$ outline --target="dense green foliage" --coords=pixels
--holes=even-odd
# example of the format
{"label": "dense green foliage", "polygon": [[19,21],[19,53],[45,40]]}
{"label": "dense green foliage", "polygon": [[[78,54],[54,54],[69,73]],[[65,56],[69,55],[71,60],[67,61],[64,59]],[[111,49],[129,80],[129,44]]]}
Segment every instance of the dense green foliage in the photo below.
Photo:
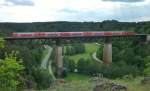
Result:
{"label": "dense green foliage", "polygon": [[4,48],[4,41],[1,37],[0,40],[0,48]]}
{"label": "dense green foliage", "polygon": [[[102,73],[107,77],[113,78],[125,76],[124,75],[132,74],[134,76],[138,75],[149,74],[149,62],[148,62],[150,54],[150,47],[148,44],[137,42],[115,42],[117,43],[113,43],[113,63],[110,67],[106,67],[95,62],[90,59],[80,59],[77,64],[68,59],[64,59],[65,68],[71,72],[76,68],[77,68],[79,73],[91,75],[97,73]],[[11,36],[12,31],[13,32],[19,32],[50,31],[102,31],[134,31],[138,33],[150,33],[150,22],[120,22],[113,20],[109,21],[97,22],[59,22],[27,23],[0,23],[0,36],[4,37],[5,36]],[[44,48],[39,46],[33,46],[29,45],[27,46],[23,46],[13,45],[9,43],[7,43],[4,49],[0,49],[0,58],[5,61],[5,52],[9,53],[14,50],[20,51],[18,52],[20,53],[16,55],[19,60],[21,58],[25,67],[22,78],[25,79],[24,84],[21,84],[25,87],[33,87],[37,88],[37,87],[41,89],[42,87],[46,88],[49,85],[51,77],[49,75],[47,71],[43,70],[40,69],[41,60],[42,56],[41,54]],[[72,55],[80,53],[86,52],[84,46],[80,45],[81,46],[75,46],[66,48],[67,54],[64,55]],[[97,51],[97,55],[101,60],[102,58],[102,48],[98,48],[100,49]],[[2,42],[4,41],[0,39],[0,47]],[[55,66],[54,62],[53,60],[52,65]],[[54,58],[55,53],[52,53],[52,54]],[[44,84],[49,83],[46,85]],[[49,79],[47,80],[44,79]]]}
{"label": "dense green foliage", "polygon": [[105,77],[109,78],[113,78],[122,77],[126,75],[130,75],[137,76],[140,72],[137,67],[131,65],[119,64],[113,64],[109,67],[102,64],[100,64],[97,62],[89,60],[81,59],[78,61],[77,67],[78,71],[78,73],[89,75],[93,76],[92,75],[100,73],[104,75]]}
{"label": "dense green foliage", "polygon": [[[123,31],[121,30],[128,31],[133,31],[137,30],[135,31],[142,33],[146,32],[144,33],[148,33],[150,32],[149,28],[149,24],[150,22],[141,22],[137,23],[133,22],[127,23],[129,22],[120,22],[113,20],[106,20],[108,21],[98,22],[48,22],[38,23],[40,22],[34,23],[1,23],[0,26],[1,31],[8,33],[10,33],[14,31],[19,32],[23,32],[40,31],[61,31],[59,32],[64,31]],[[3,36],[6,34],[2,34]]]}
{"label": "dense green foliage", "polygon": [[85,59],[79,59],[78,63],[77,64],[77,68],[79,73],[84,74],[91,75],[91,76],[95,74],[101,73],[101,70],[102,64],[100,64],[100,63],[93,60]]}
{"label": "dense green foliage", "polygon": [[67,59],[69,58],[65,56],[63,59],[64,63],[63,64],[67,72],[74,72],[75,68],[75,62],[73,60]]}
{"label": "dense green foliage", "polygon": [[66,46],[64,50],[64,52],[65,50],[64,55],[73,55],[83,53],[85,52],[85,48],[84,44],[76,44],[74,45]]}
{"label": "dense green foliage", "polygon": [[102,60],[103,58],[103,45],[101,45],[99,49],[97,51],[96,56],[100,59]]}
{"label": "dense green foliage", "polygon": [[[107,68],[103,71],[107,71],[105,72],[101,72],[105,74],[105,75],[110,74],[112,78],[117,77],[124,77],[122,76],[127,75],[131,74],[135,76],[136,75],[143,75],[143,71],[144,71],[146,64],[147,66],[147,62],[146,60],[150,59],[146,57],[150,56],[149,55],[149,50],[150,52],[149,45],[142,43],[138,42],[140,43],[123,42],[115,42],[117,43],[113,43],[113,49],[112,47],[113,56],[113,60],[112,58],[113,64],[112,66],[111,64],[111,67],[107,69]],[[97,52],[98,58],[102,59],[102,49],[100,48]],[[113,76],[113,74],[115,75],[116,73],[116,76]],[[148,59],[145,59],[146,58]],[[122,73],[119,73],[120,72]]]}
{"label": "dense green foliage", "polygon": [[[23,70],[23,75],[21,76],[23,83],[22,83],[18,85],[22,85],[19,87],[26,88],[34,88],[39,89],[44,88],[48,88],[51,82],[51,77],[48,71],[43,70],[40,68],[41,64],[41,61],[42,55],[41,55],[44,49],[44,47],[42,46],[31,46],[33,45],[26,46],[10,45],[9,44],[5,45],[5,48],[1,49],[0,50],[0,57],[3,59],[5,59],[5,52],[9,53],[14,50],[18,51],[19,53],[16,55],[18,59],[22,59],[22,63],[25,67],[24,72]],[[44,79],[46,80],[43,80]]]}
{"label": "dense green foliage", "polygon": [[[16,54],[17,53],[13,52],[9,54],[6,54],[5,58],[4,59],[0,59],[0,90],[7,91],[14,91],[16,90],[18,85],[22,83],[21,74],[22,70],[23,72],[24,66],[23,67],[22,62],[21,60],[17,60]],[[0,39],[1,40],[0,42],[1,46],[0,44],[1,48],[5,47],[3,45],[3,41],[4,40]]]}
{"label": "dense green foliage", "polygon": [[48,89],[46,88],[50,87],[50,85],[52,82],[51,78],[52,80],[52,78],[48,71],[48,70],[37,68],[36,67],[34,71],[36,72],[32,75],[34,75],[35,81],[37,84],[37,89]]}
{"label": "dense green foliage", "polygon": [[14,53],[7,55],[5,59],[4,60],[0,60],[0,83],[3,83],[1,84],[0,84],[0,88],[3,89],[7,89],[7,91],[10,90],[8,91],[12,91],[12,89],[16,89],[17,87],[17,85],[19,85],[21,81],[20,80],[22,79],[17,79],[21,77],[21,72],[24,68],[24,66],[18,62],[16,57],[15,57]]}
{"label": "dense green foliage", "polygon": [[146,68],[144,70],[144,74],[146,75],[150,75],[150,56],[147,56],[144,61],[146,61]]}

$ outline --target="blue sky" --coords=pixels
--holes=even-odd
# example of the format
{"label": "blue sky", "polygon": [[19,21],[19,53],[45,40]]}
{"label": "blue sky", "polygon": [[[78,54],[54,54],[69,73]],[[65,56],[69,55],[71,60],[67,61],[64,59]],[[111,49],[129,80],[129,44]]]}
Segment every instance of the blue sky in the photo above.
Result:
{"label": "blue sky", "polygon": [[150,0],[0,0],[0,22],[38,22],[57,21],[76,21],[80,22],[87,21],[94,21],[99,22],[105,20],[114,20],[129,22],[146,21],[150,21]]}

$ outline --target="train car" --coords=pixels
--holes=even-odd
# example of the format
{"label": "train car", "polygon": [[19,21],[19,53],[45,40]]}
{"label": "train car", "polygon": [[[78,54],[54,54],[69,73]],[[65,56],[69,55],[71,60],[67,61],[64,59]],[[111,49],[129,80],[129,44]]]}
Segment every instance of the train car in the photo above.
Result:
{"label": "train car", "polygon": [[83,36],[83,32],[71,32],[71,36]]}
{"label": "train car", "polygon": [[102,31],[98,32],[99,31],[95,32],[32,32],[22,33],[18,33],[16,32],[12,33],[12,37],[75,37],[86,36],[84,37],[93,36],[126,36],[133,35],[137,34],[134,32],[120,31]]}
{"label": "train car", "polygon": [[58,35],[58,33],[56,32],[33,32],[34,34],[33,33],[34,36],[32,37],[47,37],[48,36],[53,37],[57,37]]}
{"label": "train car", "polygon": [[30,32],[26,33],[18,33],[14,32],[13,34],[12,32],[12,37],[31,37],[35,36],[34,33]]}

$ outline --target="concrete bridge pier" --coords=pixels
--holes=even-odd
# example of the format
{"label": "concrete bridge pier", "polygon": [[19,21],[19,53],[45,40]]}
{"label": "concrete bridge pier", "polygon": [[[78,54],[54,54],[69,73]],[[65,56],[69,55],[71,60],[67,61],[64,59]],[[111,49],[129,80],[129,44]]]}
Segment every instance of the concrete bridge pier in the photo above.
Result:
{"label": "concrete bridge pier", "polygon": [[146,40],[148,42],[150,42],[150,34],[148,34]]}
{"label": "concrete bridge pier", "polygon": [[106,43],[104,44],[103,53],[103,60],[104,64],[109,65],[111,64],[112,60],[112,44],[110,43]]}
{"label": "concrete bridge pier", "polygon": [[62,47],[61,46],[57,46],[55,47],[56,53],[56,64],[57,68],[56,69],[58,77],[59,76],[61,76],[63,71],[63,65],[62,52]]}

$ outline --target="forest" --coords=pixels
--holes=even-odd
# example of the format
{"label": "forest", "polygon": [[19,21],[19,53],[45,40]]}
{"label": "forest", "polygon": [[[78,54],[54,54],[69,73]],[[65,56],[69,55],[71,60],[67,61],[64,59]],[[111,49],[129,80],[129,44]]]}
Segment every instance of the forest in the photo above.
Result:
{"label": "forest", "polygon": [[[52,76],[49,74],[48,69],[42,69],[40,68],[43,55],[44,46],[21,46],[13,44],[6,44],[3,38],[11,35],[12,32],[39,32],[43,31],[48,32],[77,31],[133,31],[140,34],[150,34],[150,21],[144,22],[121,22],[114,20],[106,20],[101,22],[69,22],[65,21],[51,22],[44,22],[22,23],[0,23],[0,79],[0,83],[5,83],[2,85],[0,84],[0,88],[5,89],[6,86],[8,91],[12,91],[12,87],[14,90],[30,88],[39,89],[47,89],[53,82]],[[94,74],[100,73],[104,75],[104,77],[111,78],[109,79],[122,78],[128,75],[128,76],[137,77],[141,76],[141,77],[150,75],[150,45],[147,43],[126,42],[122,41],[123,42],[116,42],[112,44],[113,46],[112,50],[113,56],[112,63],[110,67],[106,67],[105,65],[96,63],[91,59],[80,58],[79,60],[75,61],[69,58],[69,56],[80,54],[86,52],[85,44],[78,44],[66,46],[63,47],[63,55],[64,65],[65,69],[61,77],[57,78],[63,78],[67,77],[70,73],[74,73],[76,68],[78,70],[77,74],[81,74],[91,76]],[[103,52],[103,45],[100,46],[96,52],[98,58],[102,60]],[[55,57],[54,50],[52,56],[53,61],[52,63],[54,70],[53,70],[56,77],[57,77],[55,70]]]}

